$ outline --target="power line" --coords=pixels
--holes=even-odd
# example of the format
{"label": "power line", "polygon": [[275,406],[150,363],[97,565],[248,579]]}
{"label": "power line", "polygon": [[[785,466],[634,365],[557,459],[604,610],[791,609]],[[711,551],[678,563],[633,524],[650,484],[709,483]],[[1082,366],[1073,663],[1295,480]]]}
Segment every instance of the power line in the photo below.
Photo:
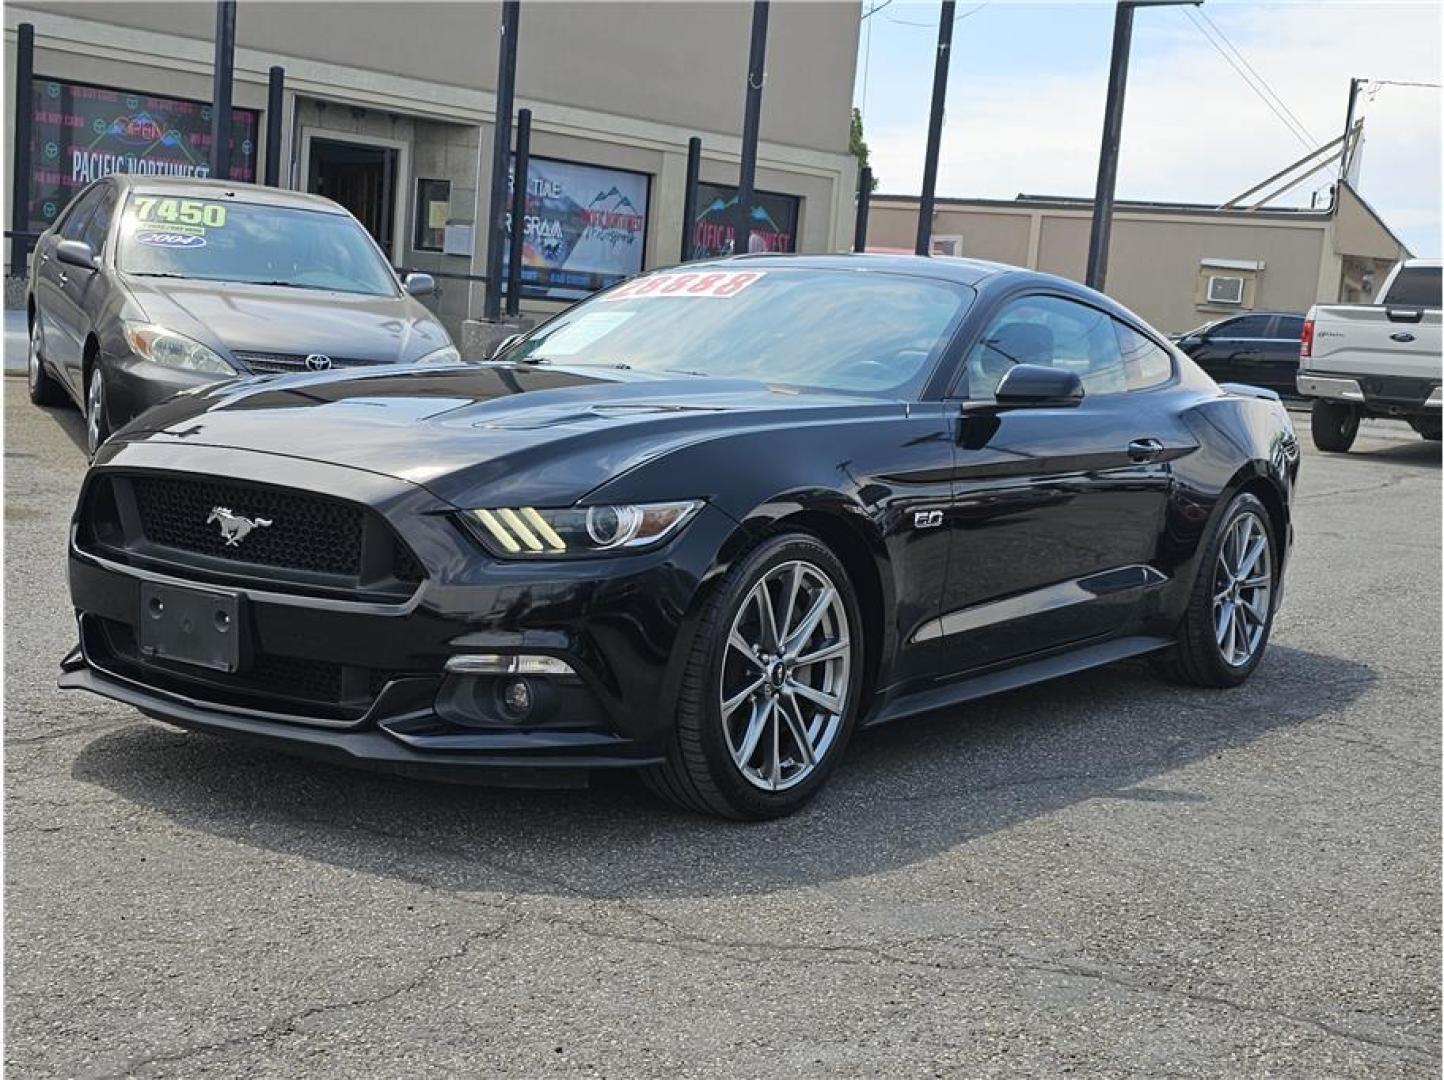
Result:
{"label": "power line", "polygon": [[881,0],[861,15],[861,19],[865,20],[877,12],[891,5],[896,0]]}
{"label": "power line", "polygon": [[[896,25],[901,25],[931,29],[936,27],[936,22],[918,22],[900,19],[889,15],[886,20]],[[987,0],[956,16],[953,20],[955,24],[959,21],[974,14],[988,6],[991,0]]]}
{"label": "power line", "polygon": [[1444,88],[1441,84],[1437,83],[1393,80],[1369,80],[1372,86],[1383,86],[1387,85],[1394,86],[1428,88],[1439,89]]}
{"label": "power line", "polygon": [[1279,119],[1296,139],[1307,149],[1312,149],[1318,144],[1305,130],[1301,131],[1255,84],[1240,66],[1208,33],[1188,8],[1181,8],[1183,14],[1187,16],[1198,31],[1238,74],[1249,87]]}
{"label": "power line", "polygon": [[1200,8],[1195,13],[1208,24],[1239,60],[1267,91],[1298,128],[1302,130],[1315,144],[1318,140],[1307,127],[1268,83],[1227,36],[1219,26],[1210,19],[1207,13]]}

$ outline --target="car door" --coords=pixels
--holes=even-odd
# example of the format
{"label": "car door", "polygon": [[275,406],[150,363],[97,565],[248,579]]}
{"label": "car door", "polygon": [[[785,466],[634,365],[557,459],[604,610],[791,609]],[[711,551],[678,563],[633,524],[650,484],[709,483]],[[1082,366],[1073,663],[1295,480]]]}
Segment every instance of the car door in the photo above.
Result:
{"label": "car door", "polygon": [[[101,185],[96,185],[82,192],[64,213],[51,234],[38,246],[35,256],[37,261],[35,297],[41,329],[42,350],[47,360],[68,382],[73,365],[78,365],[84,338],[78,338],[77,315],[65,290],[75,269],[59,262],[54,250],[61,240],[79,240],[101,196]],[[72,382],[73,392],[81,394]]]}
{"label": "car door", "polygon": [[1194,357],[1216,381],[1248,382],[1258,375],[1260,362],[1264,359],[1264,351],[1270,344],[1269,331],[1274,317],[1266,314],[1251,314],[1228,320],[1219,324],[1207,334],[1202,352]]}
{"label": "car door", "polygon": [[[84,389],[83,344],[95,327],[107,295],[107,274],[102,270],[89,271],[77,267],[63,266],[59,281],[61,303],[80,346],[67,354],[64,364],[66,377],[82,394]],[[113,184],[104,184],[97,189],[99,193],[94,208],[88,215],[78,239],[89,245],[103,267],[107,243],[118,200],[118,191]]]}
{"label": "car door", "polygon": [[[940,640],[940,666],[945,677],[1120,632],[1138,612],[1146,594],[1166,579],[1152,567],[1160,544],[1170,483],[1169,461],[1197,444],[1172,415],[1174,372],[1171,354],[1149,337],[1076,298],[1032,292],[1005,302],[967,353],[956,397],[957,430],[952,502],[947,517],[950,539],[949,561],[939,618],[920,633]],[[1074,406],[999,407],[992,393],[1006,369],[1021,362],[1076,370],[1083,382],[1084,398]]]}
{"label": "car door", "polygon": [[1295,395],[1303,321],[1303,316],[1282,314],[1276,317],[1270,327],[1269,340],[1265,348],[1260,371],[1252,383],[1274,390],[1280,394]]}

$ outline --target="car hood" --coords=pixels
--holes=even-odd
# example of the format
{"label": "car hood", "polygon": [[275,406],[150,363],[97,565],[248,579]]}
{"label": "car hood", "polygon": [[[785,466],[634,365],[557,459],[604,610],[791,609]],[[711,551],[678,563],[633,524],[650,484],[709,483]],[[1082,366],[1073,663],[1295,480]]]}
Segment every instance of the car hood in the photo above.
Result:
{"label": "car hood", "polygon": [[411,362],[451,343],[445,328],[412,296],[371,296],[340,292],[244,284],[126,276],[124,282],[145,320],[194,338],[227,356],[237,350],[291,354],[324,353],[336,359],[344,358],[372,362]]}
{"label": "car hood", "polygon": [[[607,481],[681,447],[742,430],[901,411],[903,403],[770,386],[761,382],[693,377],[653,377],[625,371],[498,364],[413,367],[358,374],[335,373],[262,377],[185,392],[150,410],[116,436],[115,442],[150,440],[229,447],[343,465],[410,481],[457,505],[568,505]],[[709,494],[700,476],[697,491],[671,492],[666,497]]]}

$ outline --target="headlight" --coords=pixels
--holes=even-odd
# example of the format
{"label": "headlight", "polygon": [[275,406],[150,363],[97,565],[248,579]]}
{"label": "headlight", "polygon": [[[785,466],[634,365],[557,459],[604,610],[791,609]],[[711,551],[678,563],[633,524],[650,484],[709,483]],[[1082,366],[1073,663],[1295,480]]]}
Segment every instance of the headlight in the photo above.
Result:
{"label": "headlight", "polygon": [[447,345],[423,356],[414,362],[418,364],[453,364],[460,363],[462,359],[458,349],[453,345]]}
{"label": "headlight", "polygon": [[165,366],[208,374],[232,376],[238,373],[229,363],[211,349],[197,341],[159,326],[126,321],[123,325],[126,339],[132,351],[145,360]]}
{"label": "headlight", "polygon": [[636,551],[655,546],[682,526],[702,505],[700,500],[637,505],[631,504],[551,509],[527,507],[473,509],[462,515],[469,528],[493,554],[506,558],[547,557],[596,554],[617,551]]}

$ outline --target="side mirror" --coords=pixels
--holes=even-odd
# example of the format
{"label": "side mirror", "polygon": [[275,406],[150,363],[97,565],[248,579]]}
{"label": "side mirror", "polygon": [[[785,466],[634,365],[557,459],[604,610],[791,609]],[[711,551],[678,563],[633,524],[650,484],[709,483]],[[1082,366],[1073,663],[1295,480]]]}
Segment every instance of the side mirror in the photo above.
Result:
{"label": "side mirror", "polygon": [[407,275],[403,283],[405,290],[411,296],[418,297],[430,295],[435,292],[435,281],[431,274],[414,272]]}
{"label": "side mirror", "polygon": [[83,241],[75,240],[61,240],[56,247],[56,256],[59,262],[93,272],[100,268],[94,252],[90,246]]}
{"label": "side mirror", "polygon": [[1084,398],[1084,388],[1077,372],[1047,366],[1021,363],[1008,368],[997,386],[994,395],[997,406],[1014,407],[1065,407],[1078,405]]}
{"label": "side mirror", "polygon": [[501,341],[492,353],[490,358],[495,359],[500,357],[520,341],[525,336],[519,332],[508,336]]}

